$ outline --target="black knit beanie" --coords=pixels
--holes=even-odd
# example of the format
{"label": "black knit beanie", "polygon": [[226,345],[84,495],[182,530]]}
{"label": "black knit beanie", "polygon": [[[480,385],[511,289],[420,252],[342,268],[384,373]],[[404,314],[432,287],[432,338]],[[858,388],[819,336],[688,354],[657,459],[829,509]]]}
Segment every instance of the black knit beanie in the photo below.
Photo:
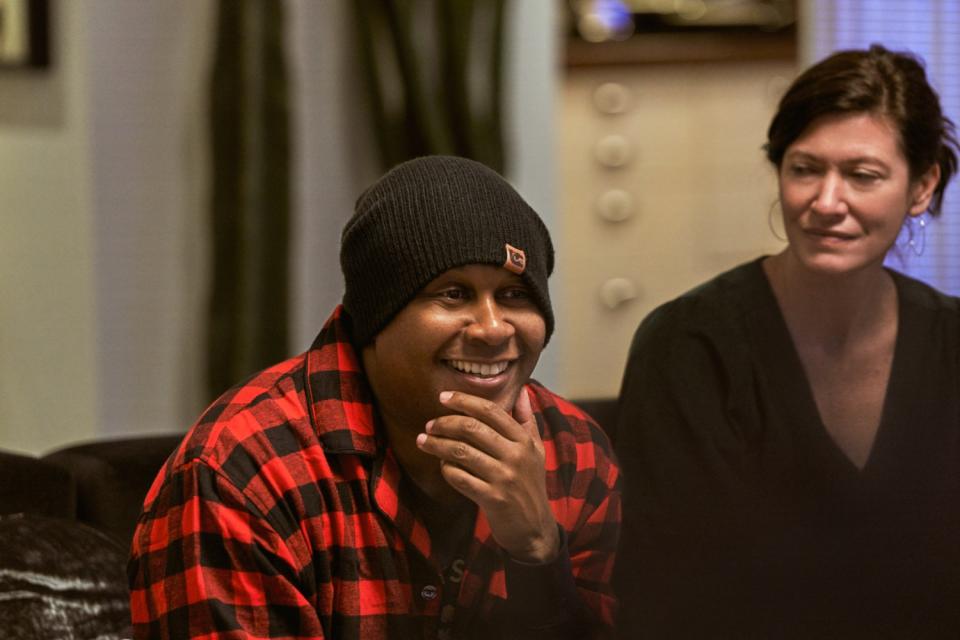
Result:
{"label": "black knit beanie", "polygon": [[522,276],[545,320],[547,342],[555,326],[546,279],[553,271],[554,253],[548,231],[539,216],[499,174],[477,162],[459,157],[425,156],[399,164],[361,194],[356,203],[355,212],[342,231],[340,260],[345,282],[344,306],[351,318],[356,346],[366,346],[423,287],[446,270],[470,264],[500,265]]}

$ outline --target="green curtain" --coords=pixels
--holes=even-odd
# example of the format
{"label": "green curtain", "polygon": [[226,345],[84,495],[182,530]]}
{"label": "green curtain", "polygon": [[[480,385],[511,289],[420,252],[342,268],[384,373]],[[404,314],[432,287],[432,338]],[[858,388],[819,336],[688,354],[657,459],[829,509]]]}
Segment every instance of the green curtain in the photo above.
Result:
{"label": "green curtain", "polygon": [[359,46],[369,94],[374,131],[383,169],[415,156],[442,153],[474,158],[502,173],[505,169],[502,118],[503,39],[505,0],[352,0],[357,26]]}
{"label": "green curtain", "polygon": [[260,368],[281,360],[288,356],[289,206],[289,115],[284,47],[284,3],[280,0],[219,0],[217,7],[215,51],[210,85],[209,112],[212,152],[212,184],[210,200],[210,235],[212,246],[212,277],[209,300],[207,388],[211,398]]}

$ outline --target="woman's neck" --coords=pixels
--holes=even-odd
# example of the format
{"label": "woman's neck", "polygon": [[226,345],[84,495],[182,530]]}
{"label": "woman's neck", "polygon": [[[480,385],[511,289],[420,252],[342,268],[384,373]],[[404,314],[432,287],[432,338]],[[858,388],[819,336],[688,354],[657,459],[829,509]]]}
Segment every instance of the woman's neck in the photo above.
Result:
{"label": "woman's neck", "polygon": [[804,267],[788,249],[763,261],[763,267],[788,325],[795,340],[811,340],[827,347],[832,346],[840,348],[858,338],[867,337],[888,324],[891,316],[896,314],[896,289],[892,279],[881,263],[854,272],[843,274],[824,274],[814,272]]}

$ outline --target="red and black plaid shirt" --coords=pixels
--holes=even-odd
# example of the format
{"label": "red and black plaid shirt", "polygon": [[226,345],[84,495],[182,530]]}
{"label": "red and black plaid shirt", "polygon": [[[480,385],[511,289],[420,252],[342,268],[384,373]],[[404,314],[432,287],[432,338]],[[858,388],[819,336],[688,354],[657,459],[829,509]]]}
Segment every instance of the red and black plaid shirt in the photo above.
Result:
{"label": "red and black plaid shirt", "polygon": [[444,583],[424,522],[410,509],[409,485],[391,451],[379,437],[371,392],[348,337],[348,316],[338,307],[308,352],[264,371],[223,395],[207,410],[166,465],[148,493],[135,535],[129,567],[133,624],[136,638],[434,638],[439,634],[441,603],[451,599],[444,589],[457,589],[454,621],[443,628],[453,637],[536,637],[535,628],[547,637],[602,632],[611,625],[615,603],[609,585],[620,522],[619,474],[604,433],[577,408],[533,382],[527,385],[545,446],[548,495],[565,543],[560,558],[550,565],[534,566],[512,562],[494,542],[485,516],[478,510],[460,584]]}

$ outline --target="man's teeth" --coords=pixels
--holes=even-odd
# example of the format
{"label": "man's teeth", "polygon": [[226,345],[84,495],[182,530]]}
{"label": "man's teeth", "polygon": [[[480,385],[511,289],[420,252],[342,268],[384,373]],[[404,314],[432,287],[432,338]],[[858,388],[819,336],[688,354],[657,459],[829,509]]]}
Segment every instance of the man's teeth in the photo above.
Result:
{"label": "man's teeth", "polygon": [[509,365],[509,361],[503,361],[489,364],[485,363],[479,363],[461,360],[450,360],[450,365],[457,370],[474,375],[487,376],[493,376],[498,375],[504,371]]}

